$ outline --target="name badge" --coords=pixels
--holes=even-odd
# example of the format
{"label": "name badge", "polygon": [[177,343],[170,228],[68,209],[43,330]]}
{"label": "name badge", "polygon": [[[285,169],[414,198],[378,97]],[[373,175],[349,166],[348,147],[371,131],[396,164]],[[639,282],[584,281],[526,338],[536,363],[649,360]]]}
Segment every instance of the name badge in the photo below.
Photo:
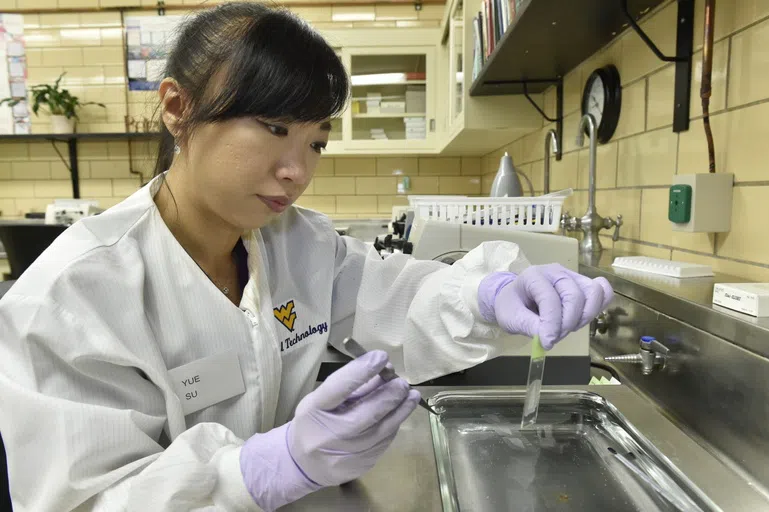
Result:
{"label": "name badge", "polygon": [[233,352],[226,352],[204,358],[173,369],[169,370],[175,391],[182,403],[184,415],[190,414],[245,392],[245,388],[237,354]]}

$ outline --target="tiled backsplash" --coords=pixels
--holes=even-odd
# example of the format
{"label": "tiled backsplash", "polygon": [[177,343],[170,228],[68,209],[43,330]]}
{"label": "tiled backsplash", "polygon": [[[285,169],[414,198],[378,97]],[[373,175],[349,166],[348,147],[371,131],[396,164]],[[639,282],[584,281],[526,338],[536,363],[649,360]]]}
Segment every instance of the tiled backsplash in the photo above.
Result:
{"label": "tiled backsplash", "polygon": [[[89,105],[81,113],[80,132],[119,132],[125,130],[124,115],[152,118],[156,107],[156,93],[126,91],[120,12],[83,12],[24,14],[30,84],[53,81],[65,70],[64,85],[83,100],[106,103],[107,109]],[[405,198],[397,195],[397,175],[410,176],[410,193],[423,194],[453,193],[476,194],[480,193],[480,158],[329,158],[322,159],[317,176],[300,203],[338,217],[389,217],[392,204],[405,204]],[[53,198],[71,197],[70,174],[50,142],[0,143],[0,209],[3,217],[18,217],[30,211],[43,211]],[[150,177],[153,170],[152,149],[147,142],[79,142],[81,195],[86,198],[98,199],[102,207],[112,206],[128,196]],[[293,10],[319,28],[437,27],[443,14],[443,5],[425,5],[418,11],[411,5],[362,5],[358,6],[339,6],[297,7]],[[97,7],[129,7],[157,4],[146,0],[0,0],[0,13],[5,9],[73,10]],[[48,132],[49,119],[32,116],[33,132]],[[200,0],[166,0],[167,6],[200,4]],[[67,158],[67,144],[57,143],[56,148]],[[154,15],[153,11],[126,11],[132,15]]]}
{"label": "tiled backsplash", "polygon": [[[675,173],[707,172],[707,155],[699,97],[704,0],[697,0],[690,130],[679,134],[672,133],[673,66],[657,59],[634,32],[628,31],[564,77],[564,156],[560,162],[552,161],[551,190],[572,187],[577,191],[566,205],[573,214],[581,215],[586,208],[588,153],[575,145],[580,99],[585,80],[594,69],[612,62],[618,67],[623,83],[623,104],[620,122],[612,140],[598,149],[597,176],[597,207],[602,215],[622,214],[625,221],[616,248],[664,258],[707,263],[719,271],[764,281],[769,280],[769,242],[765,219],[769,218],[769,159],[764,148],[769,137],[769,51],[769,0],[724,1],[717,3],[711,108],[718,171],[736,174],[732,231],[724,235],[673,233],[667,220],[667,188]],[[339,217],[389,215],[391,205],[406,202],[396,189],[399,176],[410,176],[411,194],[488,194],[501,156],[507,150],[541,193],[543,189],[543,145],[550,124],[481,158],[325,158],[301,203]],[[54,14],[25,15],[31,83],[53,79],[66,68],[68,85],[86,101],[106,102],[108,110],[89,107],[82,115],[81,131],[123,131],[123,116],[153,112],[153,97],[146,93],[127,93],[124,83],[121,18],[117,12],[69,12]],[[0,208],[5,216],[17,216],[31,210],[41,211],[52,198],[70,195],[68,172],[49,143],[0,144]],[[141,180],[128,169],[151,175],[150,147],[143,142],[82,143],[81,187],[84,197],[98,198],[104,207],[117,203],[137,188]],[[426,5],[419,13],[410,6],[380,5],[353,7],[366,21],[349,21],[352,7],[296,7],[296,11],[318,27],[438,26],[444,6]],[[643,22],[643,27],[665,54],[674,53],[676,2],[670,0]],[[0,9],[75,9],[95,6],[97,0],[0,0]],[[156,5],[154,0],[98,0],[101,7]],[[551,117],[555,114],[555,95],[552,89],[545,94],[545,108]],[[200,0],[166,0],[166,5],[195,4]],[[602,237],[606,247],[613,245],[609,236]],[[48,122],[32,118],[36,127]],[[59,150],[66,155],[66,146],[58,144]]]}
{"label": "tiled backsplash", "polygon": [[450,194],[476,195],[481,193],[481,157],[459,158],[383,157],[379,158],[335,158],[323,159],[309,188],[298,203],[339,217],[390,217],[392,206],[408,204],[405,195],[397,195],[397,182],[407,175],[411,184],[407,193],[421,195]]}
{"label": "tiled backsplash", "polygon": [[[667,219],[667,189],[676,173],[687,174],[708,172],[707,145],[703,129],[700,91],[704,0],[695,1],[695,52],[692,78],[691,121],[689,130],[676,135],[672,130],[674,66],[658,60],[635,33],[629,30],[564,77],[564,153],[562,161],[551,163],[551,190],[572,187],[577,191],[566,205],[572,214],[581,216],[587,207],[588,153],[575,145],[581,92],[591,71],[612,62],[619,70],[623,85],[621,119],[611,142],[598,147],[596,204],[599,214],[606,216],[622,214],[625,222],[615,248],[652,256],[708,264],[719,271],[761,281],[769,281],[769,154],[767,150],[769,131],[769,0],[718,1],[715,16],[715,39],[710,112],[716,152],[717,171],[735,173],[732,226],[730,233],[714,234],[673,232]],[[508,150],[520,168],[532,178],[538,191],[543,189],[544,134],[553,126],[549,125],[483,157],[483,192],[488,192],[501,155]],[[674,54],[677,4],[671,0],[647,18],[641,25],[664,54]],[[547,113],[554,118],[555,92],[552,88],[544,94]],[[612,247],[609,231],[602,238],[605,247]]]}

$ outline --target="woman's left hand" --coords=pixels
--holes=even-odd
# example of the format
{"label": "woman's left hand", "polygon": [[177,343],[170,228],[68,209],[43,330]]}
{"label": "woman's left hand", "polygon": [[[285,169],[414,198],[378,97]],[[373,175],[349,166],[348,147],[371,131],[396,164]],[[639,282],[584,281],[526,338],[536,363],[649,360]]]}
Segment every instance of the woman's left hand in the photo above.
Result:
{"label": "woman's left hand", "polygon": [[558,264],[530,266],[519,275],[508,272],[493,273],[483,279],[478,290],[479,309],[487,321],[495,322],[507,332],[532,337],[539,335],[542,346],[548,350],[570,333],[584,327],[604,309],[608,306],[613,297],[613,291],[606,278],[591,279],[569,270]]}

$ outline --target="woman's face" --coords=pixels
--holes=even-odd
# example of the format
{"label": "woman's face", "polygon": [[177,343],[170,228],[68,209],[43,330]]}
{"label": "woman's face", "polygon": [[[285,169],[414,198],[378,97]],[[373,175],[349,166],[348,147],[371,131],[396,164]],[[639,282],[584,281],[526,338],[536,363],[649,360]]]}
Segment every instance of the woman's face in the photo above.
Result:
{"label": "woman's face", "polygon": [[251,118],[238,118],[222,122],[198,126],[181,150],[180,157],[184,160],[182,180],[187,191],[195,195],[196,202],[231,225],[245,230],[262,227],[291,205],[307,188],[329,136],[330,123],[295,123],[289,124]]}

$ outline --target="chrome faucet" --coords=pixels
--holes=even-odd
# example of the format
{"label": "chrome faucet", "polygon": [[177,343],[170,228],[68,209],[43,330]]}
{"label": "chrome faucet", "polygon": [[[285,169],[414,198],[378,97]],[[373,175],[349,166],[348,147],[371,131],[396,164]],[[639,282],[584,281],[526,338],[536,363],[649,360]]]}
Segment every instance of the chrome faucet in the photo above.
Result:
{"label": "chrome faucet", "polygon": [[544,151],[545,149],[544,170],[544,194],[550,194],[550,152],[557,154],[559,149],[558,150],[559,143],[555,129],[551,129],[546,133],[545,140],[545,144]]}
{"label": "chrome faucet", "polygon": [[587,127],[589,134],[589,186],[588,205],[586,213],[580,218],[570,216],[568,211],[562,214],[561,221],[562,232],[580,230],[584,233],[580,245],[580,251],[584,253],[596,253],[601,252],[603,248],[598,235],[601,229],[608,229],[615,227],[612,239],[617,242],[619,235],[619,229],[623,222],[621,215],[617,215],[616,220],[609,217],[604,218],[597,214],[595,203],[596,179],[597,125],[594,117],[590,114],[586,114],[581,118],[578,128],[578,133],[576,142],[578,146],[584,146],[584,131]]}
{"label": "chrome faucet", "polygon": [[669,362],[669,349],[653,337],[649,336],[643,336],[640,340],[640,348],[639,353],[633,354],[603,357],[605,362],[640,364],[642,367],[642,375],[649,375],[656,369],[663,370]]}

